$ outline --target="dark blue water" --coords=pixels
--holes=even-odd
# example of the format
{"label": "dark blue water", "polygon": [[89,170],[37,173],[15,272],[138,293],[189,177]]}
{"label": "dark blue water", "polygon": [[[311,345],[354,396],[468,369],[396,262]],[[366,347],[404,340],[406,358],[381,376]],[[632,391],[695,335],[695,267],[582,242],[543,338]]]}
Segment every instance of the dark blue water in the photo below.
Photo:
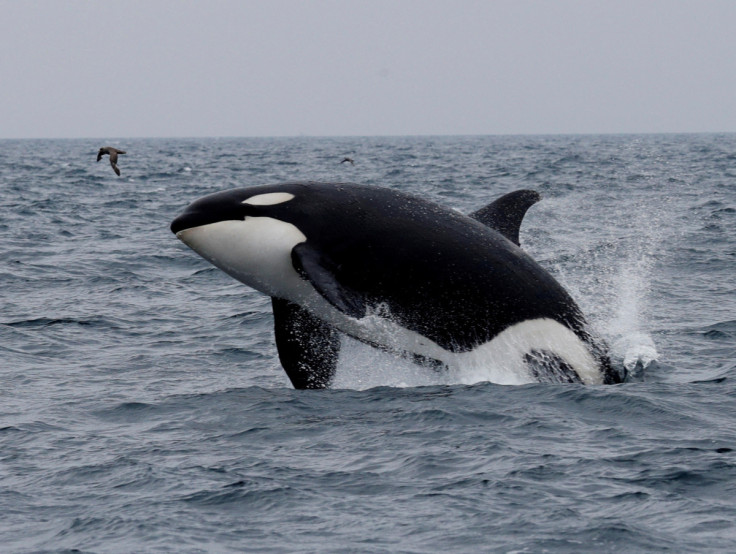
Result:
{"label": "dark blue water", "polygon": [[[0,550],[7,552],[133,552],[320,551],[413,552],[734,551],[736,539],[736,135],[536,137],[0,141]],[[534,188],[545,197],[529,211],[521,230],[521,244],[563,283],[610,345],[615,363],[629,368],[629,381],[617,386],[531,385],[512,387],[476,381],[476,376],[432,374],[356,343],[346,344],[333,391],[294,391],[280,368],[273,341],[269,300],[213,268],[174,238],[167,226],[191,200],[218,190],[297,179],[350,181],[398,188],[469,213],[511,189]],[[106,161],[95,163],[96,150],[108,141],[126,150],[118,179]],[[347,154],[356,166],[338,163]]]}

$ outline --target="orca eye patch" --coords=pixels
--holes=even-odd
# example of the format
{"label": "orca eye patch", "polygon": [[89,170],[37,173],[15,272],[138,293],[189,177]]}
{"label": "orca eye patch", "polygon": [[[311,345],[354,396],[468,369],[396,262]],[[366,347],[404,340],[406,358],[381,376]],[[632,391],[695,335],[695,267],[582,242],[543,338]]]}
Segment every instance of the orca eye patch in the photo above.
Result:
{"label": "orca eye patch", "polygon": [[293,199],[295,195],[285,192],[275,192],[273,193],[259,194],[242,201],[242,204],[257,206],[266,206],[280,204]]}

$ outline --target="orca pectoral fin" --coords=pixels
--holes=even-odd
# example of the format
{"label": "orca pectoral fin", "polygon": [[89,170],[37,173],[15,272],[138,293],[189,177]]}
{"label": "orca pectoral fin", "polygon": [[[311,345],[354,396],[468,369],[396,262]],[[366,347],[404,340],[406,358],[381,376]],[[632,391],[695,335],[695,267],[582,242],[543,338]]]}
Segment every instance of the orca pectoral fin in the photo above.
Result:
{"label": "orca pectoral fin", "polygon": [[352,317],[359,319],[365,316],[366,310],[365,298],[360,294],[340,284],[336,277],[337,267],[307,243],[306,242],[296,245],[292,250],[292,263],[296,271],[311,283],[314,288],[331,304],[340,311]]}
{"label": "orca pectoral fin", "polygon": [[518,246],[520,225],[528,209],[534,204],[540,200],[541,196],[534,190],[518,190],[505,195],[470,215],[474,219],[499,232]]}
{"label": "orca pectoral fin", "polygon": [[272,298],[276,343],[281,363],[293,385],[297,389],[318,389],[328,387],[336,369],[340,347],[339,331],[318,319],[299,306],[284,299]]}

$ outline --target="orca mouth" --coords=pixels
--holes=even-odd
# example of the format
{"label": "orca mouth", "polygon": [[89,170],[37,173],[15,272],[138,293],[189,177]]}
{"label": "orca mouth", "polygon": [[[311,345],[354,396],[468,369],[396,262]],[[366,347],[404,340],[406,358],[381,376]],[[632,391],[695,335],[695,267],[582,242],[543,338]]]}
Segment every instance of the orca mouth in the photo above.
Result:
{"label": "orca mouth", "polygon": [[245,189],[235,189],[213,194],[200,198],[192,203],[179,215],[171,222],[170,229],[175,235],[182,231],[192,228],[228,220],[243,221],[247,215],[255,215],[260,214],[262,210],[269,206],[256,206],[243,203],[243,198],[252,195]]}
{"label": "orca mouth", "polygon": [[195,206],[191,206],[173,220],[170,226],[171,231],[176,235],[182,231],[193,228],[218,222],[231,220],[242,221],[246,216],[245,211],[242,207],[237,205],[232,207],[222,206],[210,207],[207,209],[199,209]]}
{"label": "orca mouth", "polygon": [[276,191],[272,186],[261,187],[241,188],[211,194],[198,199],[188,205],[184,211],[174,219],[170,226],[171,231],[176,235],[182,231],[192,228],[224,221],[242,221],[248,216],[259,217],[268,216],[275,206],[292,200],[295,195],[282,189],[280,185]]}
{"label": "orca mouth", "polygon": [[175,218],[172,222],[170,226],[171,231],[176,235],[180,232],[188,229],[216,222],[218,220],[212,218],[211,215],[197,211],[192,212],[186,211]]}

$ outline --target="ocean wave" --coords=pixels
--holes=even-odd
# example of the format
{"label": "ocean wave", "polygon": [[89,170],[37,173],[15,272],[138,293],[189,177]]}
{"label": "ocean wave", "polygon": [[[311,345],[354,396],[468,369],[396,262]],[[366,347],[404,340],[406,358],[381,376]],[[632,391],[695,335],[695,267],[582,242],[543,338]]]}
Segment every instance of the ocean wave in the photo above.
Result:
{"label": "ocean wave", "polygon": [[706,337],[713,340],[730,339],[736,338],[736,320],[730,320],[728,321],[720,322],[706,327],[700,332]]}
{"label": "ocean wave", "polygon": [[[736,207],[729,156],[736,150],[736,135],[657,136],[332,138],[191,140],[129,139],[121,179],[94,158],[99,140],[5,141],[0,151],[5,255],[0,258],[2,321],[0,328],[0,458],[2,466],[0,545],[16,552],[101,551],[306,551],[732,551],[736,545],[732,485],[736,480],[736,329],[733,275],[736,229],[728,223]],[[439,373],[354,344],[336,389],[295,391],[279,365],[269,301],[185,251],[168,229],[171,219],[194,198],[227,188],[309,178],[342,179],[334,152],[356,152],[350,179],[413,192],[467,212],[512,189],[533,188],[544,194],[522,225],[522,245],[558,276],[611,347],[615,364],[634,366],[636,377],[614,386],[451,384]]]}

